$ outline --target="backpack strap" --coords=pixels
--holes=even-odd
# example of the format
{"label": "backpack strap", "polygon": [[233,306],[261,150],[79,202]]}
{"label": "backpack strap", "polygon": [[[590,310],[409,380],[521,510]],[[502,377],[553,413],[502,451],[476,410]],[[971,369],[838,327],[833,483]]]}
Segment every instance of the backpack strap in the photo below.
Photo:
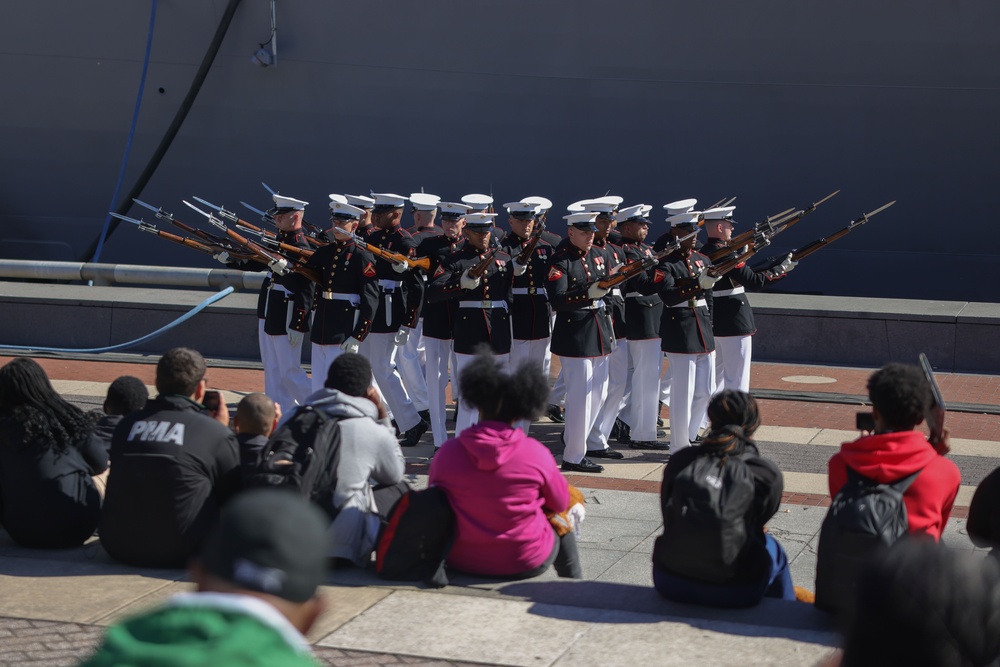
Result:
{"label": "backpack strap", "polygon": [[922,469],[918,470],[911,474],[889,483],[881,483],[858,472],[849,466],[845,466],[847,471],[848,481],[860,481],[872,485],[885,486],[897,491],[902,495],[907,490],[916,478],[922,471]]}
{"label": "backpack strap", "polygon": [[890,486],[895,490],[902,494],[907,490],[916,478],[922,471],[922,468],[913,473],[896,481],[891,483]]}

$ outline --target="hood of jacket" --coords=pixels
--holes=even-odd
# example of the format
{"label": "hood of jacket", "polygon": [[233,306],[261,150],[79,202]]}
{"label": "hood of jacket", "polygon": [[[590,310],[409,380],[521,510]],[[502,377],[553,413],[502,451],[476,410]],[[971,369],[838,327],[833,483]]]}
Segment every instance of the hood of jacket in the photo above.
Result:
{"label": "hood of jacket", "polygon": [[939,456],[922,433],[917,431],[902,431],[868,436],[842,445],[841,455],[845,464],[860,474],[880,482],[892,482],[923,468]]}
{"label": "hood of jacket", "polygon": [[495,470],[512,457],[522,442],[527,437],[522,430],[505,423],[486,420],[464,430],[457,438],[460,445],[468,454],[478,469],[487,471]]}
{"label": "hood of jacket", "polygon": [[322,388],[308,397],[305,404],[322,410],[331,416],[342,418],[367,417],[378,420],[378,409],[368,398],[352,396],[334,389]]}

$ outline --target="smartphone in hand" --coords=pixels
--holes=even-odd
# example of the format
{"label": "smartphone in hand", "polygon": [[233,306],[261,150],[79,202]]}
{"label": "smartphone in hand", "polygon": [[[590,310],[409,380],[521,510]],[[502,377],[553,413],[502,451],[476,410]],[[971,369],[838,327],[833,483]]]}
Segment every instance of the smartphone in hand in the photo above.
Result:
{"label": "smartphone in hand", "polygon": [[202,400],[202,404],[208,413],[215,415],[219,410],[222,401],[221,392],[217,390],[206,390]]}

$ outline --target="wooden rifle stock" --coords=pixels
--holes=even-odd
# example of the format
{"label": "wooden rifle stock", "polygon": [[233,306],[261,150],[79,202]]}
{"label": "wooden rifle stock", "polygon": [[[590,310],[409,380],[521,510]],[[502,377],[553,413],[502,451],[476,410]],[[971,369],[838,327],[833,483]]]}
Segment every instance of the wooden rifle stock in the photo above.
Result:
{"label": "wooden rifle stock", "polygon": [[351,233],[350,237],[356,244],[372,253],[374,255],[391,262],[404,262],[411,268],[418,268],[429,273],[431,266],[431,257],[415,258],[409,258],[401,254],[370,243],[355,233]]}
{"label": "wooden rifle stock", "polygon": [[217,250],[192,239],[183,237],[168,233],[151,226],[152,227],[148,230],[160,237],[165,239],[191,248],[207,254],[214,255],[223,250],[221,249]]}
{"label": "wooden rifle stock", "polygon": [[544,230],[544,222],[540,222],[538,228],[532,232],[532,236],[516,257],[515,261],[520,265],[526,265],[539,241]]}
{"label": "wooden rifle stock", "polygon": [[683,242],[698,234],[697,229],[696,231],[681,238],[676,240],[671,244],[663,248],[649,257],[633,262],[625,264],[616,274],[596,283],[603,289],[609,289],[626,281],[644,271],[656,265],[660,260],[674,252],[680,248]]}
{"label": "wooden rifle stock", "polygon": [[478,264],[477,264],[468,270],[468,274],[470,278],[482,278],[485,274],[489,266],[499,249],[499,244],[490,248]]}

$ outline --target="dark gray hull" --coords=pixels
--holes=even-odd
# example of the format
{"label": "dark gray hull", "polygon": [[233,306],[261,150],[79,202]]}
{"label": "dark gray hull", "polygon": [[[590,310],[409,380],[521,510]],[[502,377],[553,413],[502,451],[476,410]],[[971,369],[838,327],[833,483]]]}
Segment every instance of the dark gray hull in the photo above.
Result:
{"label": "dark gray hull", "polygon": [[[780,287],[795,292],[982,301],[999,300],[988,278],[1000,269],[993,222],[1000,118],[1000,5],[990,2],[735,2],[665,3],[429,1],[330,2],[278,0],[278,66],[261,70],[248,57],[271,30],[268,2],[244,0],[192,111],[142,197],[196,223],[179,201],[194,194],[239,210],[240,198],[263,207],[269,202],[260,180],[311,203],[306,218],[323,223],[327,192],[429,191],[450,199],[492,189],[499,203],[537,193],[555,201],[554,223],[567,202],[612,191],[631,203],[661,204],[693,195],[703,204],[736,195],[738,218],[746,223],[841,189],[841,194],[775,242],[774,253],[795,248],[846,225],[852,218],[895,198],[896,205],[836,244],[806,260]],[[2,55],[6,104],[0,110],[0,219],[4,257],[77,260],[99,233],[112,198],[135,102],[149,22],[149,4],[126,0],[74,3],[39,0],[10,11]],[[162,137],[185,94],[226,6],[221,0],[159,2],[146,91],[122,193],[129,190]],[[123,225],[105,247],[101,261],[201,265],[211,260]],[[658,213],[653,235],[666,227]]]}

